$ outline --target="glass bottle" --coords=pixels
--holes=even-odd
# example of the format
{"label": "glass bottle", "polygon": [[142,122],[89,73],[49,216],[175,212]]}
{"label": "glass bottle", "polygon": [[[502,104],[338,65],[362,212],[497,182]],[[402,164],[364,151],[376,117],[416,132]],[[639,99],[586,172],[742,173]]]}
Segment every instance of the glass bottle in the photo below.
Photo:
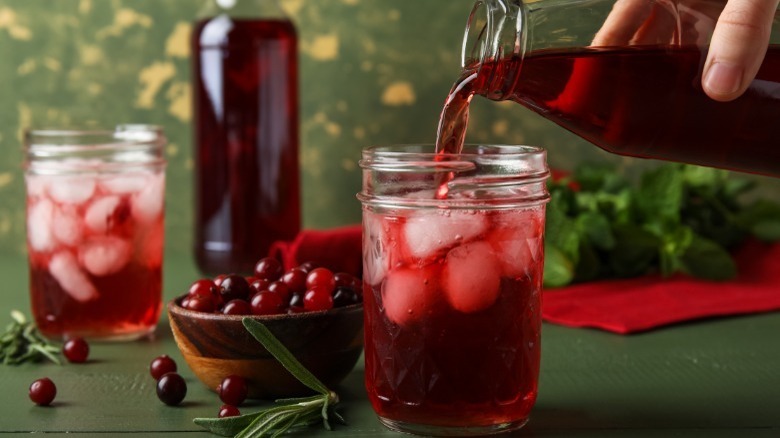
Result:
{"label": "glass bottle", "polygon": [[196,24],[192,38],[194,97],[195,183],[195,255],[200,270],[210,274],[235,272],[250,273],[258,259],[266,255],[272,241],[292,239],[300,229],[297,39],[295,27],[273,0],[212,0],[202,19]]}
{"label": "glass bottle", "polygon": [[780,110],[780,20],[775,19],[768,51],[756,78],[742,96],[731,102],[717,102],[706,96],[701,86],[701,78],[710,38],[726,0],[546,0],[534,1],[508,0],[478,0],[471,12],[463,41],[463,74],[454,87],[444,114],[439,143],[450,150],[455,149],[465,128],[469,98],[476,94],[495,100],[513,100],[610,152],[630,156],[668,160],[780,176],[780,126],[775,119]]}

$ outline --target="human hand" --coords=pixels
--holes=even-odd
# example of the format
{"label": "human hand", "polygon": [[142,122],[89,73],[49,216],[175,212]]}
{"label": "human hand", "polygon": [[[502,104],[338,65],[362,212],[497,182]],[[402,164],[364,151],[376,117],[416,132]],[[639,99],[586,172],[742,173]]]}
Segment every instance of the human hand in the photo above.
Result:
{"label": "human hand", "polygon": [[719,17],[713,33],[702,77],[702,86],[707,95],[718,101],[729,101],[737,98],[745,91],[757,73],[767,51],[771,28],[779,0],[729,0]]}

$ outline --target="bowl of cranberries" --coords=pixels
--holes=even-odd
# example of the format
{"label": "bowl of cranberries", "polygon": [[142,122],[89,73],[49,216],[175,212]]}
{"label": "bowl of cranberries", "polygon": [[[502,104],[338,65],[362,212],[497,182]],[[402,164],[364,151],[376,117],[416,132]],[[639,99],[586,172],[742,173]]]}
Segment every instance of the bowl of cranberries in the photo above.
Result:
{"label": "bowl of cranberries", "polygon": [[225,377],[237,374],[247,381],[249,398],[275,398],[303,395],[311,392],[294,378],[242,325],[243,318],[250,317],[263,323],[296,357],[309,370],[329,387],[335,386],[348,375],[356,363],[363,349],[363,326],[362,281],[355,276],[306,263],[285,271],[275,258],[263,258],[256,265],[254,275],[250,277],[234,274],[220,275],[213,279],[200,279],[192,283],[187,293],[169,302],[167,307],[170,324],[176,342],[185,360],[199,380],[215,391]]}

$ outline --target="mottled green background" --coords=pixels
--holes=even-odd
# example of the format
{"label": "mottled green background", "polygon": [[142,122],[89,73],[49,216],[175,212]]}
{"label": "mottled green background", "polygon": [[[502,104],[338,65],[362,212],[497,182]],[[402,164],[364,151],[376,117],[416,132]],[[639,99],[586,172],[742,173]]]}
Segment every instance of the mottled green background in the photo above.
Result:
{"label": "mottled green background", "polygon": [[[24,185],[20,167],[22,159],[20,133],[26,127],[112,126],[123,121],[162,124],[168,133],[167,249],[174,252],[189,252],[191,244],[192,204],[192,152],[188,37],[191,24],[206,0],[0,0],[0,172],[0,252],[19,253],[24,251]],[[303,173],[304,225],[319,228],[358,221],[360,210],[354,196],[361,182],[357,162],[360,150],[367,145],[433,141],[439,109],[459,70],[459,43],[473,0],[280,0],[299,28],[301,55],[301,162]],[[638,160],[610,156],[514,103],[498,104],[477,99],[468,140],[478,142],[537,144],[548,148],[550,165],[569,169],[581,160],[613,160],[627,169],[634,168]],[[778,193],[778,182],[762,179],[765,193]]]}

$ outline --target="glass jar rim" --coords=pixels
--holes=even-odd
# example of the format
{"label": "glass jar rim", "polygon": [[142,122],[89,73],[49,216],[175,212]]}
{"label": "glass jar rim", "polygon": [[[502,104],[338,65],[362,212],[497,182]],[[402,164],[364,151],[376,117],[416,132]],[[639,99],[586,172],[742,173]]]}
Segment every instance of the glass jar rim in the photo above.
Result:
{"label": "glass jar rim", "polygon": [[76,152],[84,150],[109,149],[137,146],[145,147],[156,146],[162,147],[162,141],[165,138],[163,126],[147,124],[123,124],[116,126],[115,130],[103,129],[70,129],[54,128],[42,129],[32,128],[24,131],[24,141],[26,149],[31,153]]}

